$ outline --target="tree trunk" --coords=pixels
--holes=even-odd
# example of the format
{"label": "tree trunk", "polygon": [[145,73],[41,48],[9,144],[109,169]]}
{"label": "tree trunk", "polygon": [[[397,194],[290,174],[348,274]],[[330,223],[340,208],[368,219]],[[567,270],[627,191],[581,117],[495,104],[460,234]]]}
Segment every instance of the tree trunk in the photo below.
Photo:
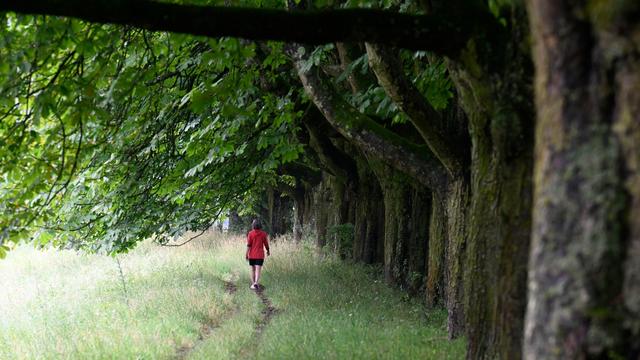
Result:
{"label": "tree trunk", "polygon": [[310,67],[306,65],[310,51],[304,47],[292,44],[288,46],[287,53],[292,57],[299,76],[307,94],[311,97],[312,101],[330,124],[343,136],[364,152],[370,153],[408,175],[425,186],[435,190],[441,190],[445,188],[448,180],[448,176],[443,166],[433,155],[427,147],[413,143],[384,127],[360,112],[344,100],[337,92],[334,87],[319,75],[316,66]]}
{"label": "tree trunk", "polygon": [[463,334],[465,329],[464,302],[464,298],[465,290],[463,286],[463,273],[465,265],[464,260],[465,248],[467,241],[467,211],[469,204],[469,187],[464,179],[456,179],[456,181],[451,182],[446,194],[446,205],[447,236],[445,252],[445,259],[446,263],[445,274],[445,281],[446,285],[445,294],[446,304],[448,315],[447,329],[450,339],[456,338]]}
{"label": "tree trunk", "polygon": [[294,218],[293,231],[294,241],[297,243],[301,242],[304,231],[304,227],[308,221],[305,205],[305,198],[306,190],[301,185],[296,191],[294,199]]}
{"label": "tree trunk", "polygon": [[383,194],[385,214],[384,221],[384,270],[386,282],[399,286],[414,294],[418,293],[423,286],[426,273],[426,263],[428,255],[428,224],[430,205],[430,192],[420,186],[416,186],[408,177],[384,164],[372,161],[372,166],[380,182]]}
{"label": "tree trunk", "polygon": [[247,219],[239,215],[237,209],[229,211],[229,224],[228,231],[232,233],[239,234],[246,234],[250,229],[250,221]]}
{"label": "tree trunk", "polygon": [[353,256],[355,261],[361,261],[368,264],[379,263],[383,263],[383,255],[382,246],[384,238],[384,204],[380,201],[382,198],[382,191],[377,179],[370,169],[368,164],[364,158],[360,157],[357,161],[358,166],[358,183],[355,214]]}
{"label": "tree trunk", "polygon": [[441,195],[436,192],[432,192],[432,203],[431,216],[429,222],[429,236],[427,270],[427,278],[425,288],[425,299],[427,306],[434,307],[441,304],[444,305],[445,297],[445,275],[447,236],[447,223],[445,199]]}
{"label": "tree trunk", "polygon": [[640,8],[636,1],[586,4],[563,1],[542,0],[529,2],[531,24],[535,42],[537,124],[536,129],[535,184],[532,242],[529,270],[529,295],[527,309],[524,355],[526,359],[603,358],[639,358],[640,350],[640,180],[640,30],[638,19]]}
{"label": "tree trunk", "polygon": [[331,202],[331,190],[329,186],[329,181],[328,179],[329,175],[323,174],[323,181],[318,185],[314,191],[313,201],[313,205],[315,209],[316,237],[316,245],[318,249],[322,249],[327,243],[327,228],[330,223],[330,218],[332,209]]}
{"label": "tree trunk", "polygon": [[[465,217],[466,227],[466,240],[460,248],[464,249],[463,286],[465,330],[468,338],[468,359],[487,358],[517,359],[521,357],[521,349],[526,299],[526,268],[530,238],[531,216],[531,195],[533,112],[529,83],[531,79],[531,66],[528,55],[522,46],[528,30],[518,20],[525,14],[515,7],[511,31],[502,46],[489,51],[481,45],[485,41],[481,38],[472,40],[459,59],[448,64],[459,94],[460,104],[469,118],[469,131],[471,138],[471,165],[469,177],[469,201]],[[449,239],[457,239],[456,235],[449,235]],[[457,227],[449,226],[450,231]]]}

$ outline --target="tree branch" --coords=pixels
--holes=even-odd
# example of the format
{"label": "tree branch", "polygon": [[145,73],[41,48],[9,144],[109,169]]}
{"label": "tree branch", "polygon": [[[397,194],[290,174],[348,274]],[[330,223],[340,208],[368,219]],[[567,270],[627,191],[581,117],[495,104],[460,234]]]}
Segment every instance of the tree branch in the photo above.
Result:
{"label": "tree branch", "polygon": [[303,123],[309,134],[309,145],[317,155],[322,163],[327,169],[331,173],[342,182],[346,183],[348,179],[353,178],[357,172],[355,161],[335,146],[331,141],[327,135],[327,131],[324,131],[322,124],[325,123],[327,128],[331,129],[335,134],[335,131],[326,121],[315,105],[311,104],[313,108],[309,110],[309,116],[303,117]]}
{"label": "tree branch", "polygon": [[456,139],[446,132],[443,117],[428,102],[413,83],[405,75],[402,64],[397,52],[393,52],[390,48],[374,44],[367,43],[366,47],[370,65],[376,75],[379,83],[384,89],[387,94],[394,102],[408,117],[434,154],[446,168],[451,175],[460,173],[463,169],[464,160],[456,149],[461,147],[454,143]]}
{"label": "tree branch", "polygon": [[321,171],[320,171],[300,162],[289,162],[279,166],[282,173],[293,176],[297,179],[302,179],[310,184],[315,185],[319,183],[322,179],[322,175]]}
{"label": "tree branch", "polygon": [[309,54],[310,50],[300,51],[300,45],[288,45],[287,51],[292,57],[302,83],[308,95],[327,120],[338,132],[364,150],[373,154],[395,168],[407,174],[417,181],[435,191],[443,190],[448,180],[447,172],[440,162],[433,155],[426,146],[419,146],[410,142],[382,126],[360,112],[344,100],[335,89],[318,75],[317,68],[306,66],[305,54]]}
{"label": "tree branch", "polygon": [[0,4],[0,11],[12,11],[17,13],[71,17],[90,22],[126,25],[154,31],[165,31],[212,37],[230,36],[258,40],[275,40],[319,45],[338,41],[351,42],[371,42],[387,44],[405,48],[427,50],[446,55],[456,54],[464,45],[470,33],[470,27],[466,21],[455,23],[440,16],[402,14],[395,12],[371,9],[346,9],[315,11],[291,11],[272,9],[183,5],[144,0],[3,0]]}

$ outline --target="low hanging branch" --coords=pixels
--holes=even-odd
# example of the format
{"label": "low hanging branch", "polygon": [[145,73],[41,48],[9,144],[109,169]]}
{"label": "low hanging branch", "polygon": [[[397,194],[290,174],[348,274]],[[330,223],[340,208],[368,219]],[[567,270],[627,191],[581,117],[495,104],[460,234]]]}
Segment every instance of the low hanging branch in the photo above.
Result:
{"label": "low hanging branch", "polygon": [[381,43],[416,50],[427,50],[445,55],[454,55],[461,49],[468,38],[471,27],[464,23],[457,23],[435,16],[402,14],[395,12],[371,9],[344,9],[317,11],[292,11],[272,9],[184,5],[145,0],[1,0],[0,11],[9,11],[25,14],[63,16],[98,23],[126,25],[154,31],[164,31],[212,37],[230,36],[258,40],[274,40],[319,45],[338,41],[347,42],[366,42]]}
{"label": "low hanging branch", "polygon": [[448,180],[448,175],[441,163],[426,146],[420,146],[412,143],[382,126],[363,114],[344,100],[331,85],[326,82],[319,74],[315,66],[306,66],[309,50],[301,46],[290,44],[286,51],[292,58],[299,76],[307,94],[329,123],[342,135],[367,152],[371,153],[434,191],[439,191],[444,189]]}
{"label": "low hanging branch", "polygon": [[463,161],[460,144],[456,142],[455,134],[447,134],[443,116],[435,110],[417,88],[404,73],[402,63],[398,53],[390,48],[374,44],[367,43],[366,48],[370,64],[380,84],[388,95],[394,102],[408,117],[428,145],[433,154],[439,159],[451,175],[460,173],[463,169]]}
{"label": "low hanging branch", "polygon": [[321,113],[317,109],[314,104],[310,104],[314,108],[309,111],[309,116],[303,117],[302,121],[309,134],[309,145],[314,150],[321,162],[328,172],[337,177],[341,182],[345,183],[349,179],[356,179],[357,169],[355,161],[334,145],[331,140],[326,128],[332,129],[330,124],[328,124]]}

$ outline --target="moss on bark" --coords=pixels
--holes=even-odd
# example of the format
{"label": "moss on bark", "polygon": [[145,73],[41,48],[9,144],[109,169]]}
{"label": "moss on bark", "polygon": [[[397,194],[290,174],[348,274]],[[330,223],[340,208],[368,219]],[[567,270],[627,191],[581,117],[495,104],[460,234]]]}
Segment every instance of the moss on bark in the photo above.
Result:
{"label": "moss on bark", "polygon": [[440,304],[444,305],[445,281],[445,251],[447,244],[447,224],[445,199],[438,193],[432,192],[432,203],[431,214],[429,222],[429,240],[428,249],[427,276],[425,288],[425,301],[428,306],[433,307]]}
{"label": "moss on bark", "polygon": [[[494,52],[487,48],[481,36],[471,40],[459,59],[449,62],[449,67],[460,96],[460,103],[469,119],[469,130],[472,144],[468,194],[468,206],[464,217],[466,221],[463,271],[464,326],[468,337],[468,358],[498,358],[511,359],[520,357],[526,296],[526,268],[528,253],[531,210],[531,193],[533,106],[531,102],[531,90],[528,86],[532,74],[527,54],[521,45],[526,33],[526,25],[513,24],[512,35],[498,52]],[[521,9],[514,8],[514,19],[523,17]]]}
{"label": "moss on bark", "polygon": [[640,350],[637,340],[640,329],[640,268],[638,257],[640,202],[638,163],[640,156],[640,139],[638,82],[640,78],[638,6],[624,1],[603,10],[602,2],[569,3],[546,1],[530,2],[530,16],[535,40],[536,99],[539,110],[536,131],[535,193],[524,354],[526,358],[637,358]]}
{"label": "moss on bark", "polygon": [[383,194],[385,214],[384,221],[384,266],[385,278],[389,283],[397,285],[405,289],[411,293],[416,294],[423,290],[426,276],[426,264],[428,256],[428,223],[431,199],[430,192],[423,187],[418,185],[405,175],[380,162],[370,161],[376,175],[380,182]]}
{"label": "moss on bark", "polygon": [[465,329],[464,298],[464,294],[466,290],[463,286],[464,256],[467,239],[467,209],[469,205],[469,187],[467,183],[464,179],[459,178],[451,182],[447,191],[445,200],[447,225],[446,258],[446,271],[445,275],[446,289],[445,297],[448,314],[448,320],[447,325],[450,338],[456,338],[463,334]]}

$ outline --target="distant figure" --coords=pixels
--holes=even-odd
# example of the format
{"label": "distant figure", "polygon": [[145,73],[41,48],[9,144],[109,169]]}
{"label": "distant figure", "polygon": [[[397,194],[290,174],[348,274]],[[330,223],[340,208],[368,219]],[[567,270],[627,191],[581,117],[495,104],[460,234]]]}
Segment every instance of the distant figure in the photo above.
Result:
{"label": "distant figure", "polygon": [[266,249],[267,256],[270,256],[269,243],[268,245],[267,233],[261,230],[261,224],[258,219],[254,219],[252,223],[252,229],[247,236],[247,246],[246,259],[248,260],[251,267],[251,278],[252,284],[249,288],[254,289],[260,289],[259,281],[261,269],[264,261],[264,249]]}

